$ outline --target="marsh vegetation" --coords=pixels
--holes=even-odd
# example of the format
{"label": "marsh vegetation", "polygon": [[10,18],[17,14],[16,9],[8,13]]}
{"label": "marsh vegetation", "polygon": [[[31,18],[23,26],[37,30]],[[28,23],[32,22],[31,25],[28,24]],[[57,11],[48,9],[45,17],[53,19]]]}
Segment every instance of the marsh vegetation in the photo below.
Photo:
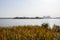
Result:
{"label": "marsh vegetation", "polygon": [[41,26],[37,25],[32,26],[34,25],[29,25],[25,26],[27,25],[23,26],[18,26],[6,27],[0,27],[0,40],[60,40],[60,26],[56,25],[53,25],[53,26],[52,30],[47,23],[42,24]]}

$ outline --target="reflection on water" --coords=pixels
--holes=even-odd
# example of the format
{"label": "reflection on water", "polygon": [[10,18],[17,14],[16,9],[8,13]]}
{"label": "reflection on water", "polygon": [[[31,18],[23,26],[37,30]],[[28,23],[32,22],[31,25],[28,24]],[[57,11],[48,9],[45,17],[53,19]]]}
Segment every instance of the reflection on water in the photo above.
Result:
{"label": "reflection on water", "polygon": [[43,23],[49,23],[50,26],[54,25],[52,24],[60,25],[60,19],[0,19],[0,26],[9,26],[22,25],[41,25]]}

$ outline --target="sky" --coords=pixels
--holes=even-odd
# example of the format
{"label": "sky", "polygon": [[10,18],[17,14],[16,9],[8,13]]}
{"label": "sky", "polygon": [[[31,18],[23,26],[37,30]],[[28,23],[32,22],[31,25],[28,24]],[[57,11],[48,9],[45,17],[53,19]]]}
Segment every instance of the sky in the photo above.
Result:
{"label": "sky", "polygon": [[53,17],[60,16],[60,0],[0,0],[0,17],[22,17],[20,16],[25,17],[31,17],[40,16],[38,17],[45,16],[52,16]]}

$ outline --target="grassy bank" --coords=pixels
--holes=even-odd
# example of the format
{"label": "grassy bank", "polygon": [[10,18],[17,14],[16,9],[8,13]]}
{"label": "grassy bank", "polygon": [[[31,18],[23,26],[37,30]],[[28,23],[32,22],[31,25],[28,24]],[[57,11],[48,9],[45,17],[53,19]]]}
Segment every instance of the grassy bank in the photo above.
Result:
{"label": "grassy bank", "polygon": [[36,25],[34,26],[30,25],[24,26],[19,26],[7,27],[0,27],[0,40],[60,40],[60,26],[54,25],[52,29],[50,28],[48,24],[43,24],[40,26]]}

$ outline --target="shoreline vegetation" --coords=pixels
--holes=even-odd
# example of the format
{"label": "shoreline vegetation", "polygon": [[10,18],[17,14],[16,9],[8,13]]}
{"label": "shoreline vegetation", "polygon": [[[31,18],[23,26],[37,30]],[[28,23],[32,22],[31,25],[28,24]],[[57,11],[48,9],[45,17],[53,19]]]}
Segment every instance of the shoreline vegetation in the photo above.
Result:
{"label": "shoreline vegetation", "polygon": [[41,24],[41,26],[37,25],[33,26],[31,25],[27,25],[23,26],[25,25],[21,26],[17,26],[7,27],[0,27],[0,40],[60,40],[60,26],[56,25],[55,26],[54,24],[52,29],[50,28],[48,23],[45,23]]}

